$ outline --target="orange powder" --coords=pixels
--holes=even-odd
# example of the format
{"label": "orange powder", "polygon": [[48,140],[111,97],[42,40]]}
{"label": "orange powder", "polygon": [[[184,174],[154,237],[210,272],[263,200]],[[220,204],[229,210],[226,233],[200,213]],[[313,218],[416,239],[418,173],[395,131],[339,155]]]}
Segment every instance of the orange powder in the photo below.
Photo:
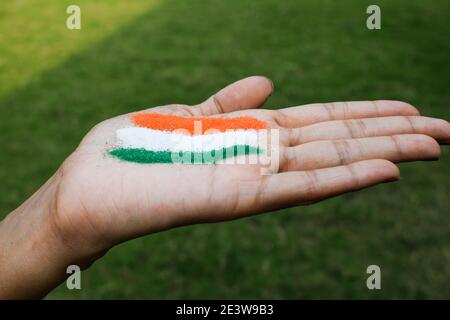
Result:
{"label": "orange powder", "polygon": [[[246,116],[231,118],[190,118],[173,115],[169,115],[149,113],[137,114],[132,117],[132,120],[137,126],[144,127],[156,130],[167,131],[173,131],[179,129],[187,130],[191,135],[198,134],[202,134],[206,131],[212,129],[224,132],[227,130],[247,130],[251,129],[255,130],[266,129],[267,127],[266,123],[255,118]],[[194,123],[196,123],[197,131],[199,130],[199,122],[201,122],[201,132],[194,132]]]}

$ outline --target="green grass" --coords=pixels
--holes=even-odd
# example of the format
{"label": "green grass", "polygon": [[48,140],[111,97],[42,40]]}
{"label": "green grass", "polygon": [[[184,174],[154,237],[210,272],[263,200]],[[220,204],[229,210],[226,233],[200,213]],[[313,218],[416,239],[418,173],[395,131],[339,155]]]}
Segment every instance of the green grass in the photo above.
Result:
{"label": "green grass", "polygon": [[[370,31],[365,28],[366,8],[372,1],[290,0],[280,1],[260,0],[160,1],[154,6],[148,6],[145,1],[134,1],[130,12],[116,1],[99,1],[103,7],[92,15],[83,14],[85,28],[75,35],[64,29],[65,1],[54,0],[36,5],[22,4],[35,23],[20,29],[23,12],[13,7],[0,10],[0,114],[1,118],[0,139],[0,214],[4,216],[22,202],[48,178],[94,124],[112,116],[150,106],[172,103],[197,103],[227,83],[252,74],[265,74],[275,81],[275,93],[266,105],[270,108],[315,102],[370,99],[400,99],[416,105],[427,115],[450,119],[450,65],[449,1],[377,1],[382,9],[382,31]],[[190,226],[130,241],[115,248],[82,274],[82,291],[70,291],[61,285],[48,298],[450,298],[450,214],[448,193],[450,189],[449,150],[444,151],[440,162],[401,165],[402,181],[316,204],[221,224]],[[382,269],[382,291],[366,290],[366,266],[377,263]],[[5,20],[15,26],[5,32]],[[54,13],[42,17],[39,10]],[[62,18],[55,14],[61,7]]]}

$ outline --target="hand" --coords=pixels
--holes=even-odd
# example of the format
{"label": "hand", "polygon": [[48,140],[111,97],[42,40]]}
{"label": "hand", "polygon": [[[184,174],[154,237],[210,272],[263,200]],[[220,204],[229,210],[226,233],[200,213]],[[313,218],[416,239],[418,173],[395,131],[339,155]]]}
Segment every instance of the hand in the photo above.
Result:
{"label": "hand", "polygon": [[[248,115],[266,122],[270,128],[280,130],[280,166],[278,174],[261,175],[259,165],[194,165],[140,164],[122,161],[105,155],[105,143],[114,141],[116,129],[126,126],[131,114],[119,116],[100,123],[85,137],[75,152],[66,160],[52,179],[24,207],[42,206],[45,198],[45,208],[39,216],[40,221],[45,221],[45,230],[57,244],[50,251],[61,257],[61,247],[67,252],[59,260],[65,263],[72,261],[87,266],[112,246],[129,239],[186,224],[223,221],[291,206],[310,203],[384,182],[394,181],[399,178],[399,171],[394,162],[438,159],[440,152],[439,142],[450,143],[450,124],[444,120],[422,117],[415,108],[403,102],[387,101],[316,104],[277,110],[257,110],[272,93],[272,83],[264,77],[250,77],[232,84],[197,106],[171,105],[150,109],[154,113],[173,114],[189,117],[224,117]],[[19,212],[27,209],[22,207]]]}

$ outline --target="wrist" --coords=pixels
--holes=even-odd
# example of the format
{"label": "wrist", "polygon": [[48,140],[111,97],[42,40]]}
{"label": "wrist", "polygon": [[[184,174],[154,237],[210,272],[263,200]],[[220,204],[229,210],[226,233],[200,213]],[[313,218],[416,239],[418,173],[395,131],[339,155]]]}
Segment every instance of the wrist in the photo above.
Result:
{"label": "wrist", "polygon": [[82,251],[89,246],[77,247],[77,243],[66,236],[57,219],[58,192],[61,181],[58,171],[54,176],[49,179],[37,192],[18,208],[7,216],[0,224],[0,298],[38,298],[42,297],[64,280],[66,276],[67,265],[76,264],[83,268],[88,266],[101,254],[100,250],[96,252]]}

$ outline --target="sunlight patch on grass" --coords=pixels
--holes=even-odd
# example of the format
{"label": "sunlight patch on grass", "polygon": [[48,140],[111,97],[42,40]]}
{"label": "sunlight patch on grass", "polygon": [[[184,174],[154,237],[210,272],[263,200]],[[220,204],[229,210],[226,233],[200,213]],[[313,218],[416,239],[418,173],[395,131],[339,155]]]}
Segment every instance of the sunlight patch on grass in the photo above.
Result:
{"label": "sunlight patch on grass", "polygon": [[[109,35],[130,21],[154,8],[161,1],[157,0],[129,0],[125,1],[113,0],[90,1],[84,0],[71,1],[63,0],[48,0],[44,1],[34,0],[25,1],[24,0],[3,2],[0,9],[0,97],[17,87],[25,84],[31,79],[42,72],[59,64],[75,52],[83,49]],[[66,25],[66,20],[68,16],[65,9],[71,4],[77,4],[81,9],[81,30],[67,30]]]}

